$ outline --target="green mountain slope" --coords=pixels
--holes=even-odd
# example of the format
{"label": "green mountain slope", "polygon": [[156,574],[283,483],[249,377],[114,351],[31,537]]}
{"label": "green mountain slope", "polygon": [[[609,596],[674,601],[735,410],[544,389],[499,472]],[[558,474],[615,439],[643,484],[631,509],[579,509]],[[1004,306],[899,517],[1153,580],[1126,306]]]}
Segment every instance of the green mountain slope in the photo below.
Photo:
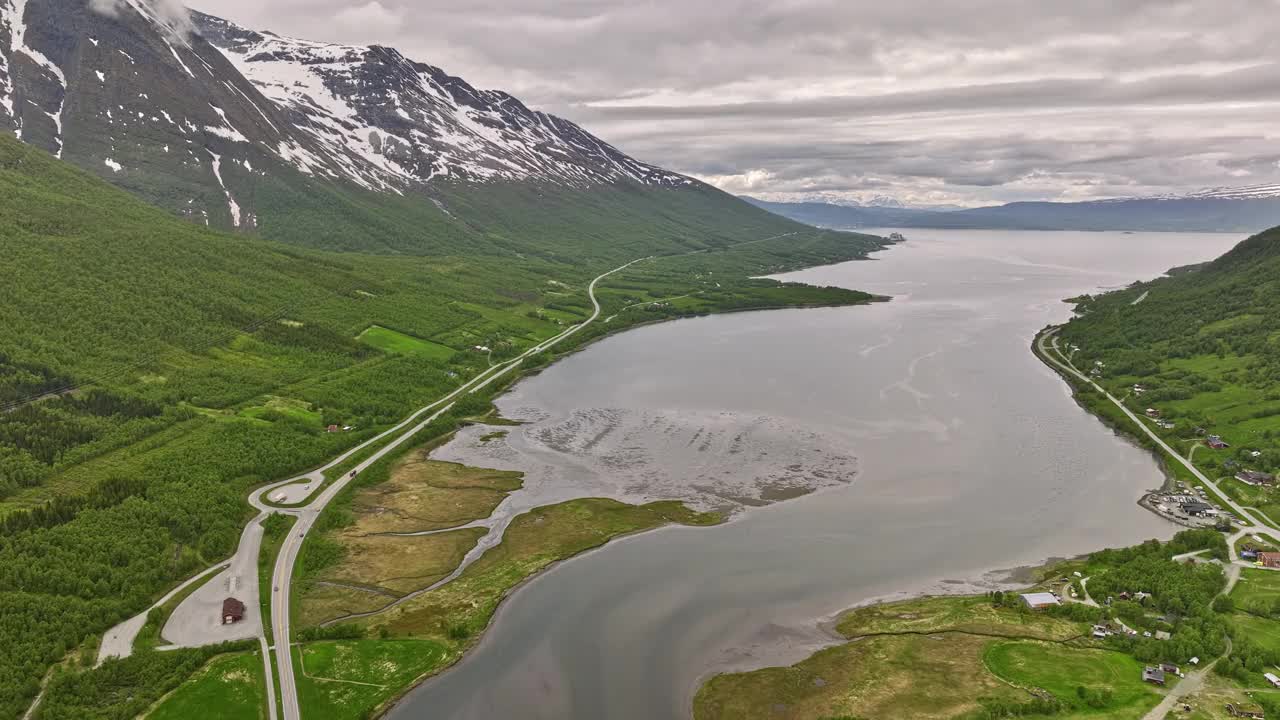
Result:
{"label": "green mountain slope", "polygon": [[248,30],[211,16],[193,13],[193,26],[174,29],[172,19],[152,12],[150,3],[87,3],[82,0],[0,1],[0,12],[26,29],[17,36],[0,26],[0,131],[16,133],[19,138],[194,223],[314,248],[394,254],[559,256],[577,261],[623,255],[638,246],[657,248],[722,242],[745,227],[794,229],[794,225],[689,178],[638,161],[569,121],[530,109],[506,93],[478,89],[440,69],[407,59],[391,48],[317,44]]}
{"label": "green mountain slope", "polygon": [[[1139,283],[1126,290],[1090,299],[1080,307],[1085,315],[1069,324],[1063,331],[1064,338],[1080,341],[1088,360],[1111,358],[1113,371],[1150,371],[1159,360],[1219,353],[1256,356],[1269,366],[1274,355],[1273,335],[1280,330],[1280,227],[1251,237],[1220,258],[1196,270],[1146,283]],[[1144,301],[1133,304],[1145,292]]]}
{"label": "green mountain slope", "polygon": [[[877,238],[809,230],[777,219],[717,218],[713,204],[628,229],[606,211],[620,202],[648,202],[608,195],[585,207],[563,198],[544,215],[521,215],[515,201],[486,234],[493,252],[466,256],[329,253],[199,228],[13,139],[0,136],[0,251],[5,270],[0,311],[0,583],[0,717],[17,717],[27,707],[52,663],[92,661],[96,634],[145,607],[176,581],[230,553],[244,521],[249,488],[312,468],[487,368],[491,355],[510,357],[589,315],[584,285],[594,276],[629,259],[657,256],[605,282],[598,292],[607,313],[618,315],[609,330],[664,317],[750,307],[863,303],[869,296],[846,290],[794,287],[750,278],[770,271],[857,258],[883,246]],[[627,306],[664,297],[683,297],[678,303],[624,310]],[[574,339],[583,343],[605,331],[594,326]],[[351,432],[325,433],[330,424],[355,427]],[[521,253],[503,246],[523,242]]]}
{"label": "green mountain slope", "polygon": [[[1172,445],[1190,454],[1196,465],[1210,478],[1226,478],[1221,487],[1247,506],[1258,507],[1274,521],[1280,522],[1280,495],[1268,488],[1255,488],[1230,478],[1245,469],[1275,473],[1280,470],[1280,227],[1251,237],[1211,264],[1095,298],[1083,298],[1079,308],[1083,314],[1062,328],[1062,341],[1079,347],[1071,357],[1077,368],[1098,368],[1101,384],[1139,413],[1152,409],[1159,412],[1161,421],[1173,427],[1150,423]],[[1201,443],[1206,435],[1219,435],[1232,447],[1216,450]]]}

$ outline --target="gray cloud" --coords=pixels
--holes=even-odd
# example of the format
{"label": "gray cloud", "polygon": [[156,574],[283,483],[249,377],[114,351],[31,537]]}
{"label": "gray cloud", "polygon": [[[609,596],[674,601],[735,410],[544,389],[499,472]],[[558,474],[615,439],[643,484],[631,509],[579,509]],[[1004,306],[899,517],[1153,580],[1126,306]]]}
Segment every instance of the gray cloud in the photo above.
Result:
{"label": "gray cloud", "polygon": [[[181,38],[187,36],[192,30],[192,25],[187,8],[178,0],[142,0],[142,5],[166,27],[176,37]],[[126,0],[90,0],[89,6],[93,11],[110,16],[116,16],[126,6]]]}
{"label": "gray cloud", "polygon": [[1069,3],[1019,0],[894,0],[719,0],[715,2],[595,0],[222,0],[208,10],[247,25],[318,40],[388,44],[485,87],[503,88],[533,105],[567,117],[644,160],[703,177],[727,189],[780,196],[886,194],[921,203],[977,203],[1021,199],[1073,199],[1189,190],[1212,185],[1280,182],[1274,122],[1280,103],[1280,0],[1075,0]]}

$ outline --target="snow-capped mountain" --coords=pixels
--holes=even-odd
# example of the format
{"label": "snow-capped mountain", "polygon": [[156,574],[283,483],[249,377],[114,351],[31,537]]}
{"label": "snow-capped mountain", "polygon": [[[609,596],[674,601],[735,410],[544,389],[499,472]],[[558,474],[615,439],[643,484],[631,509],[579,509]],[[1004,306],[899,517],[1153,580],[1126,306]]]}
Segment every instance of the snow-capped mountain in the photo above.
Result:
{"label": "snow-capped mountain", "polygon": [[289,198],[316,198],[315,182],[324,182],[338,193],[369,192],[396,196],[422,194],[439,206],[441,191],[449,186],[510,183],[580,189],[603,184],[706,189],[692,179],[638,161],[566,120],[533,110],[506,93],[477,89],[435,67],[409,60],[392,48],[316,43],[248,30],[200,12],[177,16],[158,0],[0,0],[0,129],[201,222],[240,229],[257,229],[261,213]]}
{"label": "snow-capped mountain", "polygon": [[1060,230],[1207,231],[1255,232],[1280,225],[1280,185],[1256,185],[1252,186],[1214,188],[1192,193],[1133,198],[1121,198],[1080,202],[1018,202],[997,206],[952,210],[938,210],[840,205],[816,202],[785,203],[743,198],[762,208],[797,221],[824,227],[844,229],[877,227],[920,228]]}
{"label": "snow-capped mountain", "polygon": [[436,67],[411,61],[392,48],[318,43],[250,31],[209,15],[192,15],[198,32],[215,45],[258,90],[291,113],[293,122],[333,147],[345,149],[390,178],[407,182],[428,182],[444,177],[470,181],[535,179],[578,185],[624,181],[666,186],[689,185],[693,180],[635,160],[568,121],[530,109],[514,97],[499,91],[480,90]]}
{"label": "snow-capped mountain", "polygon": [[842,207],[863,208],[881,207],[886,208],[904,209],[908,206],[892,196],[826,191],[813,191],[811,192],[770,192],[756,193],[751,196],[764,202],[785,203],[820,203]]}
{"label": "snow-capped mountain", "polygon": [[1217,187],[1186,194],[1169,194],[1156,196],[1155,199],[1167,200],[1194,199],[1247,200],[1280,198],[1280,184],[1264,184],[1251,186],[1233,187]]}

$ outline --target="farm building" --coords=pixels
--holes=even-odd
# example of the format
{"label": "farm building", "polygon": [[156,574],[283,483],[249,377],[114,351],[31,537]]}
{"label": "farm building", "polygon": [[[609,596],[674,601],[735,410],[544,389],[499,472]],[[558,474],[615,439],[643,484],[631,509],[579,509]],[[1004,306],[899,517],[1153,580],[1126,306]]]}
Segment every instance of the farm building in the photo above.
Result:
{"label": "farm building", "polygon": [[1195,516],[1203,516],[1215,514],[1214,508],[1209,504],[1199,501],[1192,501],[1181,504],[1182,511],[1188,515]]}
{"label": "farm building", "polygon": [[1040,609],[1052,606],[1060,605],[1059,599],[1051,593],[1040,592],[1022,594],[1021,597],[1025,604],[1032,609]]}
{"label": "farm building", "polygon": [[1280,688],[1280,677],[1278,677],[1272,673],[1268,672],[1264,674],[1264,678],[1271,684],[1275,687]]}
{"label": "farm building", "polygon": [[1280,552],[1260,552],[1258,555],[1258,561],[1261,562],[1264,567],[1280,569]]}
{"label": "farm building", "polygon": [[1275,477],[1268,473],[1249,470],[1245,470],[1235,475],[1236,479],[1249,485],[1256,486],[1272,485],[1275,481]]}
{"label": "farm building", "polygon": [[226,598],[223,603],[222,612],[222,624],[226,625],[242,621],[244,617],[245,609],[244,603],[234,598]]}

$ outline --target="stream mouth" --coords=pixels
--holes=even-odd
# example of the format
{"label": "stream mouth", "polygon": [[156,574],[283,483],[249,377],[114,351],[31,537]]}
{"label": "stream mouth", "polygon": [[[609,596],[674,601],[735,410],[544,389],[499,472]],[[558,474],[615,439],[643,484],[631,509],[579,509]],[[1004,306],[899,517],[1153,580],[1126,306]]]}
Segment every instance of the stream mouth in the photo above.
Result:
{"label": "stream mouth", "polygon": [[685,720],[700,682],[714,673],[793,663],[834,642],[831,621],[850,606],[920,594],[971,593],[1017,585],[1046,560],[1173,535],[1179,529],[1139,507],[1136,500],[1163,478],[1149,454],[1122,440],[1074,403],[1064,383],[1027,350],[1037,331],[1070,315],[1063,298],[1162,274],[1165,269],[1216,256],[1240,239],[1232,235],[909,231],[909,241],[880,254],[876,262],[854,262],[791,274],[785,279],[894,295],[895,301],[860,307],[739,313],[649,326],[607,338],[519,383],[497,403],[503,415],[527,424],[501,428],[470,427],[432,457],[526,473],[525,487],[503,502],[494,523],[531,507],[596,495],[634,502],[674,499],[732,513],[733,521],[713,528],[672,527],[628,538],[554,567],[510,596],[476,649],[457,666],[406,695],[389,718],[556,720]]}

